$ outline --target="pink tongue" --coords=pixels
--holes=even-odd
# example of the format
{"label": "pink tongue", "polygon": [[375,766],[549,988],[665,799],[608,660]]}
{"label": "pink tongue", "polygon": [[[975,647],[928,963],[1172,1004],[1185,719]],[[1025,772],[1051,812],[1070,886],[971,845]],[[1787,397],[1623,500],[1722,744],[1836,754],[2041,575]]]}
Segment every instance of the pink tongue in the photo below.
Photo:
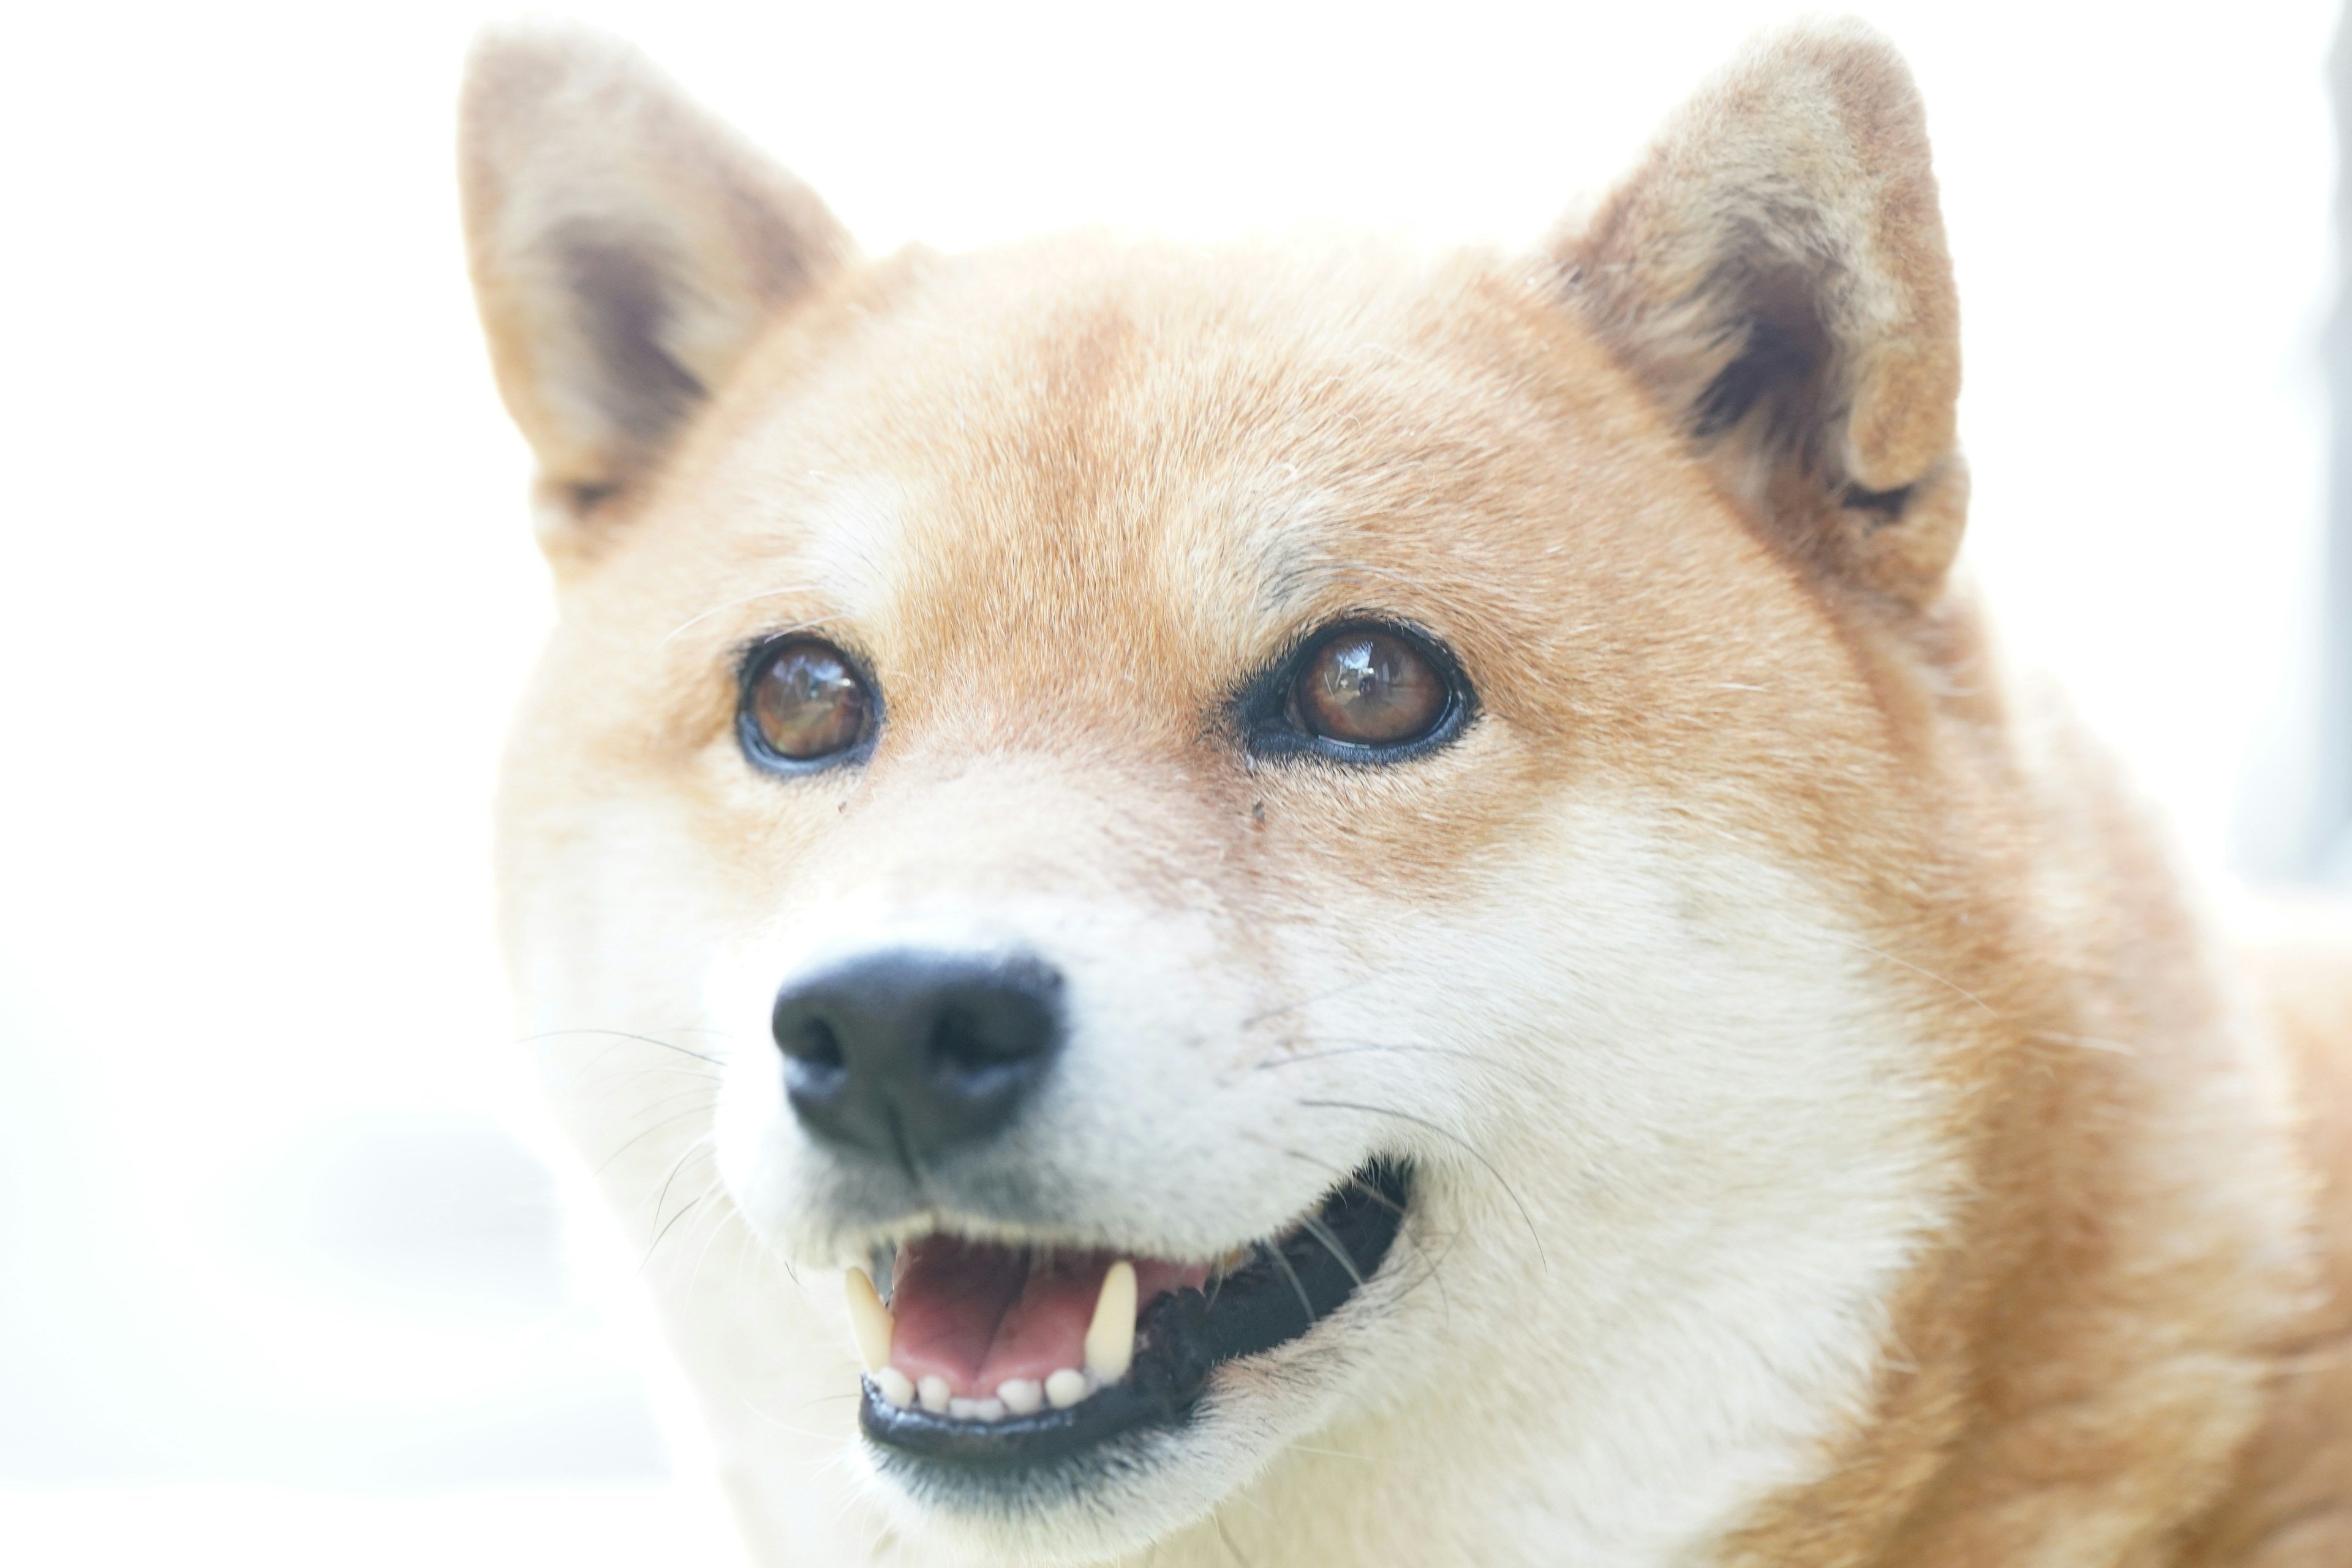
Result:
{"label": "pink tongue", "polygon": [[[988,1397],[1007,1379],[1041,1381],[1061,1368],[1084,1369],[1084,1341],[1112,1254],[1059,1254],[1048,1267],[1034,1267],[1021,1249],[933,1237],[906,1246],[898,1256],[891,1305],[896,1322],[890,1363],[913,1381],[937,1374],[960,1396]],[[1206,1279],[1207,1268],[1137,1258],[1139,1310],[1169,1290],[1198,1286]]]}

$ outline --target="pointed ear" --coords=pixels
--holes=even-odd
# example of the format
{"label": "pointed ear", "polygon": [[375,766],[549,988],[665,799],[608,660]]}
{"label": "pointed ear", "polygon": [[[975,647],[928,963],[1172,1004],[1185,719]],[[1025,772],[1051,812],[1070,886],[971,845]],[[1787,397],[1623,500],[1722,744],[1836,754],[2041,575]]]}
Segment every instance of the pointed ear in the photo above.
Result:
{"label": "pointed ear", "polygon": [[632,47],[578,28],[524,24],[485,31],[473,48],[461,100],[460,174],[471,269],[500,393],[540,461],[543,531],[555,545],[567,525],[643,482],[705,399],[725,383],[770,319],[851,257],[849,239],[813,192],[695,106]]}
{"label": "pointed ear", "polygon": [[1551,245],[1570,300],[1783,548],[1818,572],[1917,605],[1934,595],[1958,546],[1968,484],[1954,437],[1960,368],[1957,305],[1920,101],[1905,63],[1874,31],[1853,22],[1811,25],[1766,37],[1672,120],[1634,172],[1588,219],[1564,230]]}

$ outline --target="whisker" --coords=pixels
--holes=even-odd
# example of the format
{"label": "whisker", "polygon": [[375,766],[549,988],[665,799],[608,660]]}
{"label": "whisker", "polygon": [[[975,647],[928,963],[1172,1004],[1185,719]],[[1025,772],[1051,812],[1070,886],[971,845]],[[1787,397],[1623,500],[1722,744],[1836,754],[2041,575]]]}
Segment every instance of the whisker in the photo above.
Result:
{"label": "whisker", "polygon": [[1439,1268],[1445,1254],[1433,1258],[1413,1231],[1409,1210],[1353,1173],[1297,1150],[1266,1142],[1244,1131],[1237,1134],[1244,1140],[1311,1166],[1337,1178],[1341,1185],[1351,1187],[1395,1215],[1401,1222],[1397,1235],[1421,1259],[1423,1275],[1406,1284],[1398,1293],[1398,1300],[1433,1280],[1438,1287],[1449,1329],[1451,1325],[1451,1292]]}
{"label": "whisker", "polygon": [[710,1194],[710,1189],[684,1207],[666,1224],[659,1219],[666,1205],[667,1193],[687,1163],[697,1152],[707,1150],[711,1142],[710,1135],[707,1133],[688,1145],[672,1163],[657,1193],[656,1205],[656,1219],[658,1228],[638,1267],[640,1274],[649,1262],[670,1228]]}
{"label": "whisker", "polygon": [[[690,1075],[702,1078],[698,1086],[651,1098],[641,1102],[639,1110],[651,1110],[693,1096],[701,1095],[706,1105],[716,1105],[723,1091],[723,1082],[719,1079]],[[684,1069],[667,1069],[679,1071]]]}
{"label": "whisker", "polygon": [[688,1160],[709,1143],[709,1136],[707,1134],[687,1145],[672,1163],[656,1195],[656,1217],[666,1203],[667,1193]]}
{"label": "whisker", "polygon": [[[789,1407],[780,1414],[770,1411],[740,1389],[734,1396],[739,1406],[758,1419],[780,1429],[830,1447],[839,1443],[844,1434],[814,1432],[793,1425],[784,1417],[796,1415],[817,1405],[856,1400],[863,1396],[854,1391],[806,1400]],[[839,1462],[836,1455],[818,1461],[820,1468]]]}
{"label": "whisker", "polygon": [[661,1120],[634,1134],[613,1151],[593,1169],[592,1175],[600,1175],[631,1148],[658,1131],[691,1118],[708,1113],[718,1103],[715,1098],[703,1103]]}
{"label": "whisker", "polygon": [[1310,1300],[1295,1270],[1279,1248],[1265,1242],[1253,1243],[1254,1249],[1275,1263],[1287,1278],[1301,1304],[1306,1321],[1310,1328],[1318,1319]]}
{"label": "whisker", "polygon": [[820,1396],[804,1401],[790,1408],[793,1413],[819,1405],[833,1404],[861,1400],[864,1395],[860,1393],[853,1391]]}
{"label": "whisker", "polygon": [[[716,605],[691,617],[665,635],[655,647],[662,647],[694,626],[726,611],[765,599],[798,594],[813,594],[817,591],[809,584],[795,584],[764,590]],[[836,620],[838,616],[824,616],[815,620],[777,629],[779,635],[787,635]]]}
{"label": "whisker", "polygon": [[704,1193],[687,1204],[656,1232],[638,1267],[640,1274],[657,1251],[662,1241],[677,1223],[694,1211],[711,1195],[714,1189],[707,1189]]}
{"label": "whisker", "polygon": [[633,1082],[637,1079],[647,1076],[667,1076],[685,1077],[707,1085],[722,1085],[725,1081],[725,1074],[707,1071],[698,1068],[688,1068],[665,1065],[641,1065],[631,1070],[624,1081]]}
{"label": "whisker", "polygon": [[1332,1109],[1388,1117],[1415,1124],[1445,1138],[1463,1149],[1492,1176],[1518,1211],[1538,1252],[1540,1263],[1548,1273],[1548,1258],[1529,1210],[1512,1186],[1487,1157],[1462,1135],[1427,1118],[1390,1108],[1344,1101],[1302,1100],[1292,1102],[1302,1109]]}
{"label": "whisker", "polygon": [[[757,1418],[777,1429],[811,1441],[829,1445],[840,1442],[840,1434],[827,1434],[816,1432],[792,1424],[747,1404],[745,1407]],[[822,1463],[832,1463],[833,1459],[828,1458]]]}
{"label": "whisker", "polygon": [[1296,1451],[1325,1457],[1338,1458],[1372,1464],[1384,1464],[1397,1462],[1388,1457],[1370,1455],[1323,1447],[1302,1443],[1292,1443],[1287,1447]]}
{"label": "whisker", "polygon": [[[1405,1207],[1355,1174],[1349,1173],[1344,1179],[1344,1184],[1353,1188],[1401,1219],[1406,1216],[1408,1211]],[[1326,1169],[1337,1169],[1327,1165]]]}
{"label": "whisker", "polygon": [[1264,1071],[1292,1065],[1366,1053],[1385,1053],[1431,1055],[1457,1058],[1482,1068],[1515,1072],[1529,1083],[1541,1086],[1541,1078],[1524,1067],[1516,1067],[1489,1055],[1465,1048],[1428,1045],[1387,1043],[1331,1037],[1336,1043],[1330,1047],[1267,1059],[1251,1065],[1249,1071]]}
{"label": "whisker", "polygon": [[675,1052],[717,1066],[726,1066],[725,1058],[708,1055],[671,1042],[627,1031],[595,1028],[569,1028],[545,1031],[520,1037],[515,1044],[525,1045],[553,1038],[578,1036],[596,1036],[646,1044]]}
{"label": "whisker", "polygon": [[746,1218],[746,1222],[736,1227],[738,1267],[755,1280],[761,1279],[758,1271],[772,1266],[781,1267],[785,1277],[796,1291],[805,1296],[807,1292],[790,1258],[767,1247]]}
{"label": "whisker", "polygon": [[[709,1213],[709,1221],[703,1242],[686,1275],[689,1281],[699,1279],[709,1258],[712,1247],[729,1226],[730,1221],[741,1219],[740,1211],[734,1204],[722,1178],[715,1170],[706,1197],[716,1195],[721,1200]],[[747,1226],[738,1226],[739,1233]]]}
{"label": "whisker", "polygon": [[1425,1284],[1434,1282],[1439,1291],[1444,1319],[1449,1332],[1452,1326],[1452,1309],[1450,1289],[1441,1269],[1442,1265],[1458,1241],[1458,1232],[1446,1237],[1444,1248],[1433,1257],[1410,1228],[1402,1228],[1399,1233],[1422,1261],[1423,1271],[1420,1277],[1409,1282],[1399,1291],[1396,1299],[1400,1300]]}
{"label": "whisker", "polygon": [[2034,1031],[2031,1037],[2044,1042],[2065,1045],[2105,1054],[2133,1057],[2138,1054],[2136,1047],[2127,1043],[2090,1037],[2045,1031]]}
{"label": "whisker", "polygon": [[709,1103],[716,1103],[724,1089],[724,1079],[717,1075],[704,1075],[691,1069],[656,1068],[649,1071],[689,1077],[698,1079],[697,1085],[645,1100],[641,1102],[641,1109],[651,1110],[698,1094],[704,1096]]}
{"label": "whisker", "polygon": [[1360,983],[1351,981],[1329,990],[1303,996],[1292,1002],[1270,1008],[1244,1018],[1235,1026],[1244,1030],[1255,1027],[1267,1020],[1357,989]]}
{"label": "whisker", "polygon": [[1980,1009],[1989,1016],[1998,1020],[2005,1016],[1975,994],[1945,976],[1864,942],[1846,941],[1826,932],[1815,932],[1822,940],[1869,954],[1896,964],[1948,989]]}
{"label": "whisker", "polygon": [[1310,1215],[1302,1222],[1301,1228],[1330,1252],[1360,1289],[1365,1287],[1366,1281],[1351,1256],[1318,1215]]}

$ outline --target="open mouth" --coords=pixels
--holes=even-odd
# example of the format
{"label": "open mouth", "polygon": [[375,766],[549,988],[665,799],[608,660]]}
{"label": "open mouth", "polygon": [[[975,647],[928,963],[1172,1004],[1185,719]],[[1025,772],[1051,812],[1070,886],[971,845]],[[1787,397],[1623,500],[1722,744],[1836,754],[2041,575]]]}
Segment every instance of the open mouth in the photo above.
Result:
{"label": "open mouth", "polygon": [[1216,1367],[1299,1339],[1379,1271],[1401,1228],[1412,1177],[1408,1164],[1377,1160],[1328,1194],[1314,1213],[1283,1234],[1208,1264],[997,1245],[934,1235],[904,1245],[887,1261],[887,1303],[860,1271],[850,1273],[851,1315],[868,1369],[863,1383],[861,1428],[872,1442],[933,1462],[988,1469],[1015,1468],[1080,1452],[1124,1431],[1188,1420]]}

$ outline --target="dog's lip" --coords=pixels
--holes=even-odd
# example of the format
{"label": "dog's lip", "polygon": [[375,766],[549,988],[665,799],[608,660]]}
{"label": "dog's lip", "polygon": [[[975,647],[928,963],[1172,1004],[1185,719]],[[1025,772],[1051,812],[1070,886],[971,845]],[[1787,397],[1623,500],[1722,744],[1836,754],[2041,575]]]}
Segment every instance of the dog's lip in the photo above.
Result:
{"label": "dog's lip", "polygon": [[891,1404],[870,1376],[862,1384],[860,1428],[889,1462],[946,1467],[978,1475],[1010,1475],[1075,1458],[1124,1436],[1189,1422],[1217,1368],[1303,1339],[1381,1271],[1405,1219],[1413,1184],[1411,1163],[1383,1157],[1367,1163],[1276,1239],[1261,1244],[1257,1259],[1202,1289],[1172,1290],[1150,1302],[1138,1323],[1134,1363],[1127,1377],[1069,1406],[990,1423],[961,1420]]}

